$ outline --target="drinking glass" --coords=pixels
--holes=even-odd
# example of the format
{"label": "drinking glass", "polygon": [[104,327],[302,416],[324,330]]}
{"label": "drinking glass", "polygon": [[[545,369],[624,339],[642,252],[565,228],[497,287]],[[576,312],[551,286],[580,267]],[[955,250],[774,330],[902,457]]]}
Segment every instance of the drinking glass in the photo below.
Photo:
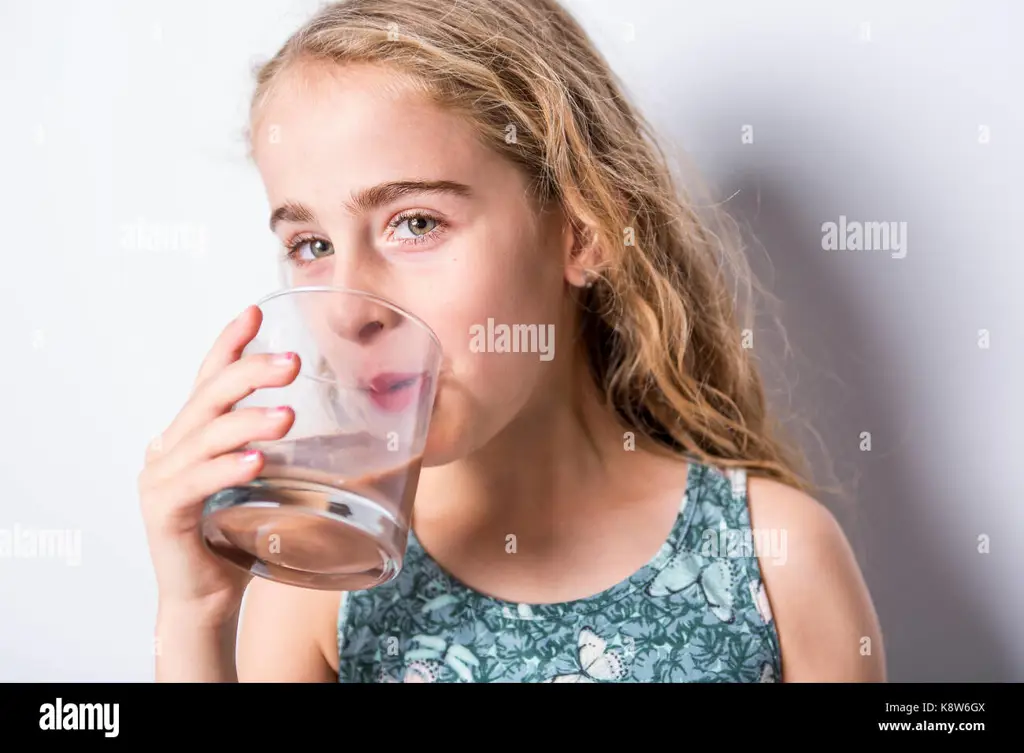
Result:
{"label": "drinking glass", "polygon": [[401,570],[442,355],[439,340],[424,322],[395,304],[367,292],[328,286],[301,286],[279,290],[258,301],[263,317],[259,331],[241,354],[295,352],[301,361],[298,375],[287,386],[258,388],[231,408],[291,406],[295,419],[287,434],[276,440],[251,442],[238,449],[260,449],[266,458],[259,479],[222,490],[205,499],[201,534],[209,550],[257,576],[302,587],[325,590],[363,590],[392,580]]}

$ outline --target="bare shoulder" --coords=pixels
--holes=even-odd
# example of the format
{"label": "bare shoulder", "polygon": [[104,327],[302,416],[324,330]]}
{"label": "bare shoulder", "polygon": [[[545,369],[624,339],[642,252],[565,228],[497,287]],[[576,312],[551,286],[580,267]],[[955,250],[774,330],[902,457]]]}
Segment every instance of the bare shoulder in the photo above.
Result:
{"label": "bare shoulder", "polygon": [[333,682],[337,679],[338,655],[336,636],[336,621],[341,594],[284,585],[263,578],[254,578],[247,589],[241,615],[237,649],[237,666],[239,682]]}
{"label": "bare shoulder", "polygon": [[839,523],[826,507],[806,493],[774,480],[751,476],[748,485],[751,525],[754,530],[777,532],[778,536],[755,536],[755,541],[779,541],[781,552],[757,552],[766,590],[781,645],[783,682],[886,682],[884,648],[877,614],[850,544]]}

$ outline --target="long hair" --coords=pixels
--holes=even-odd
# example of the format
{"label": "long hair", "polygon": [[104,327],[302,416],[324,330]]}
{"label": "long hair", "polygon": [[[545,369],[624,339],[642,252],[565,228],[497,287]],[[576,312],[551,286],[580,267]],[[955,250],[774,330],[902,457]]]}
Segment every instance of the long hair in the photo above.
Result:
{"label": "long hair", "polygon": [[599,280],[581,296],[581,333],[593,378],[625,424],[669,452],[688,454],[723,467],[740,466],[806,491],[811,490],[805,455],[786,440],[767,408],[763,383],[749,343],[754,321],[754,293],[765,293],[752,274],[734,225],[719,207],[697,207],[675,178],[654,128],[624,95],[624,88],[575,19],[553,0],[349,0],[325,5],[256,71],[248,137],[258,126],[261,109],[285,69],[299,61],[333,64],[370,63],[389,67],[397,84],[468,120],[483,143],[523,169],[537,203],[557,202],[582,239],[598,243],[603,254]]}

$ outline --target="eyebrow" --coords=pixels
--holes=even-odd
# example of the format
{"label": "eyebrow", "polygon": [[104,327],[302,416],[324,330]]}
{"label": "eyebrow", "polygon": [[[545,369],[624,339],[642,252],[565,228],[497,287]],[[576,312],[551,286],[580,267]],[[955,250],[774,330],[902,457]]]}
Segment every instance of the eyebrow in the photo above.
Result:
{"label": "eyebrow", "polygon": [[[368,211],[387,204],[407,195],[423,193],[439,193],[457,196],[463,198],[470,198],[473,194],[469,186],[458,182],[446,180],[432,181],[405,180],[386,182],[354,192],[349,200],[343,203],[343,207],[348,213],[353,215]],[[300,203],[289,201],[274,209],[271,215],[269,225],[272,233],[280,222],[310,223],[315,221],[315,216],[311,209]]]}

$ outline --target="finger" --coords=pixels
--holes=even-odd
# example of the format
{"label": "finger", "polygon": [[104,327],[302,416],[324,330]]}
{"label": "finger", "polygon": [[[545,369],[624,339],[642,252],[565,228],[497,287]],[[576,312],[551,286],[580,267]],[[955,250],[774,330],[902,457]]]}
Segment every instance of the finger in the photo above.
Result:
{"label": "finger", "polygon": [[194,394],[203,383],[231,363],[240,359],[242,352],[258,331],[262,320],[262,311],[258,306],[250,305],[240,313],[238,317],[224,328],[204,359],[193,384],[192,393]]}
{"label": "finger", "polygon": [[174,484],[167,484],[151,489],[142,499],[143,513],[148,525],[166,531],[169,523],[176,521],[195,520],[194,515],[209,496],[229,487],[246,483],[256,479],[262,470],[265,460],[259,452],[253,454],[238,452],[220,456],[198,464],[184,470]]}
{"label": "finger", "polygon": [[294,412],[287,407],[281,412],[271,408],[253,407],[227,413],[206,424],[200,426],[187,435],[159,460],[146,470],[145,485],[158,486],[174,481],[191,467],[239,449],[250,442],[276,440],[287,434],[294,422]]}
{"label": "finger", "polygon": [[230,363],[219,372],[206,379],[163,434],[162,444],[164,453],[172,450],[182,438],[192,433],[199,427],[230,411],[233,405],[259,388],[284,386],[293,381],[299,370],[300,364],[297,354],[285,362],[276,361],[276,356],[283,354],[264,354],[260,353],[245,357]]}

